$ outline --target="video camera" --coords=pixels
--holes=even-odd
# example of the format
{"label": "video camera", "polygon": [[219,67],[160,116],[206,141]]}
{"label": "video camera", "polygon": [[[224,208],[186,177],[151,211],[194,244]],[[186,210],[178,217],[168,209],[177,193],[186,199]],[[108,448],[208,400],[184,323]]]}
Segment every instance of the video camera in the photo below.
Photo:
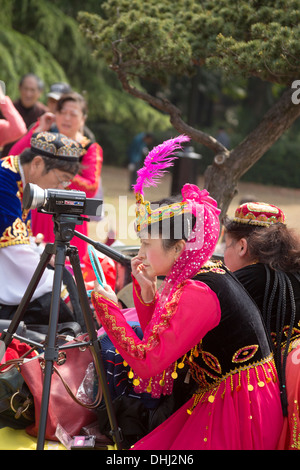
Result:
{"label": "video camera", "polygon": [[91,198],[87,200],[85,192],[74,190],[68,190],[48,189],[44,190],[37,185],[29,183],[25,187],[23,197],[23,209],[38,209],[38,212],[50,214],[69,214],[77,216],[83,215],[92,216],[101,215],[103,201]]}

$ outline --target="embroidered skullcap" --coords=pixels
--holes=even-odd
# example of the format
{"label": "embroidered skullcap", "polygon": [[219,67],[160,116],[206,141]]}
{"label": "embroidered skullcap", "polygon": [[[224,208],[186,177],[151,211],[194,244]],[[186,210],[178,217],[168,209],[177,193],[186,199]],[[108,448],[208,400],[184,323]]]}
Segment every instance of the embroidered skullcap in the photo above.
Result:
{"label": "embroidered skullcap", "polygon": [[241,205],[236,209],[234,219],[233,217],[233,222],[251,225],[268,227],[269,226],[276,223],[281,223],[285,224],[285,215],[282,210],[274,205],[261,202],[249,202]]}
{"label": "embroidered skullcap", "polygon": [[78,162],[85,151],[80,144],[73,140],[60,133],[48,132],[41,132],[33,134],[31,141],[31,149],[35,154],[48,157],[57,158],[71,162],[71,161]]}

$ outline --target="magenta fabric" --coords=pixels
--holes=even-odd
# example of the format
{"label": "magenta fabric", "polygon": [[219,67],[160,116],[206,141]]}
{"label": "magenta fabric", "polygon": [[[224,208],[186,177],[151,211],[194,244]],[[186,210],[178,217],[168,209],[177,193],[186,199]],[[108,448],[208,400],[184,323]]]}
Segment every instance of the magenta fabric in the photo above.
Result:
{"label": "magenta fabric", "polygon": [[[269,361],[227,376],[217,388],[203,395],[191,414],[186,411],[194,404],[194,397],[157,428],[134,445],[133,449],[144,450],[186,450],[190,449],[225,450],[275,450],[282,428],[283,422],[278,381],[273,361]],[[134,295],[137,311],[147,339],[140,340],[126,322],[124,316],[117,305],[94,292],[92,298],[97,316],[117,349],[138,377],[148,383],[151,377],[155,382],[155,375],[159,374],[181,355],[186,353],[211,329],[215,328],[220,320],[220,310],[218,298],[207,286],[199,281],[187,280],[175,295],[173,306],[167,305],[162,316],[162,323],[156,326],[156,335],[150,335],[151,322],[150,318],[157,300],[151,304],[145,304],[139,297],[137,289]],[[167,380],[162,394],[170,394],[173,386]],[[196,305],[201,305],[201,309],[197,312]],[[249,384],[253,385],[253,390],[247,388]],[[210,402],[212,393],[215,399]],[[135,390],[140,390],[138,385]]]}
{"label": "magenta fabric", "polygon": [[[210,393],[208,392],[205,400],[197,405],[190,416],[186,410],[192,405],[193,399],[183,406],[167,420],[157,428],[134,445],[132,449],[139,450],[248,450],[275,450],[277,445],[283,422],[278,385],[272,381],[263,387],[257,386],[256,373],[252,368],[249,379],[251,383],[256,383],[253,391],[249,392],[247,387],[248,379],[246,371],[241,373],[241,389],[237,391],[238,383],[238,376],[233,376],[232,384],[227,379],[225,392],[221,385],[212,404],[208,400]],[[269,364],[262,366],[268,374]]]}
{"label": "magenta fabric", "polygon": [[[108,333],[114,345],[124,359],[141,379],[147,379],[158,374],[196,345],[206,333],[217,325],[220,319],[220,308],[216,294],[204,284],[198,281],[188,280],[182,288],[178,290],[178,295],[176,299],[176,312],[166,310],[161,323],[153,327],[159,332],[159,336],[152,332],[153,325],[151,320],[144,330],[144,339],[140,339],[128,324],[117,304],[112,302],[93,291],[92,299],[96,312],[101,324]],[[198,303],[200,297],[204,315],[196,315],[193,307]]]}
{"label": "magenta fabric", "polygon": [[300,340],[296,340],[293,345],[287,359],[286,372],[286,381],[288,404],[288,416],[284,418],[284,423],[278,446],[278,450],[300,450]]}

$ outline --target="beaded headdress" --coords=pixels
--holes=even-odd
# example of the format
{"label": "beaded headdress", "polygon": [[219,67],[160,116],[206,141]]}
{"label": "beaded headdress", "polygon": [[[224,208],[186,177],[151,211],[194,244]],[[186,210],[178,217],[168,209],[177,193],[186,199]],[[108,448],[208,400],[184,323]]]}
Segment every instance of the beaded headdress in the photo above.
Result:
{"label": "beaded headdress", "polygon": [[32,137],[30,142],[31,146],[31,150],[36,154],[48,157],[57,158],[71,162],[78,162],[81,157],[85,151],[80,144],[73,140],[60,133],[48,132],[43,132],[35,133]]}
{"label": "beaded headdress", "polygon": [[[184,212],[192,213],[196,219],[194,226],[190,233],[184,250],[174,264],[170,273],[166,276],[159,289],[159,300],[156,305],[153,315],[144,332],[144,341],[149,340],[158,329],[162,331],[168,327],[168,323],[164,318],[164,309],[166,304],[171,298],[173,294],[183,282],[194,277],[200,269],[210,258],[213,253],[219,237],[219,215],[220,211],[215,200],[211,198],[206,190],[200,190],[195,184],[185,184],[182,189],[182,202],[164,206],[164,210],[159,212],[159,209],[151,210],[149,202],[145,202],[143,188],[157,185],[155,178],[163,176],[166,168],[171,166],[176,156],[171,156],[180,146],[184,142],[189,140],[189,136],[181,135],[176,138],[168,140],[153,149],[145,159],[144,167],[138,173],[137,184],[133,187],[136,193],[137,207],[136,214],[137,218],[136,225],[138,230],[145,226],[168,217],[175,217]],[[152,383],[151,394],[158,397],[161,393],[168,394],[172,392],[174,363],[162,373],[156,376]],[[149,381],[138,378],[139,383],[135,388],[137,392],[148,391]]]}
{"label": "beaded headdress", "polygon": [[276,223],[280,223],[285,224],[285,216],[282,210],[274,205],[261,202],[249,202],[241,205],[236,209],[234,219],[233,217],[233,222],[250,225],[267,227],[271,225]]}

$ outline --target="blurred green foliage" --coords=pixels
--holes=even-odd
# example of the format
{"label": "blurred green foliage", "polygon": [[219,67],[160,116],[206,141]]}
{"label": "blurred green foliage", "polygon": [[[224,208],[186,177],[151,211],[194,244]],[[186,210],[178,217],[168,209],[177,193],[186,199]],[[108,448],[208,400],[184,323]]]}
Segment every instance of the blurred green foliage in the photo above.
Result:
{"label": "blurred green foliage", "polygon": [[[237,0],[176,0],[146,0],[88,0],[83,3],[78,0],[0,0],[0,62],[1,78],[6,84],[7,92],[14,100],[18,95],[18,81],[24,73],[33,72],[45,81],[44,102],[51,83],[67,80],[75,90],[85,95],[89,106],[88,124],[104,149],[104,164],[127,165],[126,151],[132,137],[140,131],[153,131],[158,142],[176,134],[169,122],[169,117],[123,91],[120,82],[109,66],[121,57],[132,80],[137,86],[157,96],[165,96],[182,110],[183,118],[191,125],[215,136],[219,125],[225,127],[231,139],[232,147],[239,143],[254,127],[282,92],[295,79],[300,79],[300,0]],[[260,183],[299,187],[299,177],[295,169],[299,161],[299,125],[297,121],[243,178]],[[214,156],[204,147],[196,144],[194,149],[203,155],[199,166],[202,173]]]}

